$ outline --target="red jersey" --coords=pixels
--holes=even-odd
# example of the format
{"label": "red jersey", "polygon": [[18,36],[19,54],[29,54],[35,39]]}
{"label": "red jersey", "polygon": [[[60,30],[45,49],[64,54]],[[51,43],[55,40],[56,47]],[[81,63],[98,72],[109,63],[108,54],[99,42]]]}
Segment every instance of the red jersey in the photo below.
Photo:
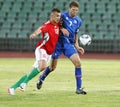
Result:
{"label": "red jersey", "polygon": [[36,47],[40,46],[43,42],[45,34],[46,33],[48,33],[49,37],[49,39],[46,43],[41,46],[41,48],[46,50],[47,54],[51,55],[53,52],[55,48],[56,44],[58,40],[59,32],[59,25],[57,24],[53,24],[49,21],[47,21],[47,22],[43,24],[40,28],[40,29],[42,32],[42,40],[41,40],[37,43]]}

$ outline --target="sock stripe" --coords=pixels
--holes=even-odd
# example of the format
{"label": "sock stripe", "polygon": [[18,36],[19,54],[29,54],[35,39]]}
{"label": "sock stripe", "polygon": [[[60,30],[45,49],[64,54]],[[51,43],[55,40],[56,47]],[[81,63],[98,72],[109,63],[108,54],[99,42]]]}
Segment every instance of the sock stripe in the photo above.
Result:
{"label": "sock stripe", "polygon": [[82,77],[82,75],[75,75],[75,77]]}

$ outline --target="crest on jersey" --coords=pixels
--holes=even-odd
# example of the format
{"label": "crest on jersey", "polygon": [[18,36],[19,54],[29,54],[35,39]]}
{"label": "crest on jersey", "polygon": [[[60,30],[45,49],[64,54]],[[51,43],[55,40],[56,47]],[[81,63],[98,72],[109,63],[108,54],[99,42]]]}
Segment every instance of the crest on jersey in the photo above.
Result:
{"label": "crest on jersey", "polygon": [[55,30],[55,32],[58,36],[59,32],[59,29],[57,28]]}
{"label": "crest on jersey", "polygon": [[66,20],[68,20],[68,17],[66,17]]}
{"label": "crest on jersey", "polygon": [[78,21],[74,20],[74,23],[77,24],[77,22]]}

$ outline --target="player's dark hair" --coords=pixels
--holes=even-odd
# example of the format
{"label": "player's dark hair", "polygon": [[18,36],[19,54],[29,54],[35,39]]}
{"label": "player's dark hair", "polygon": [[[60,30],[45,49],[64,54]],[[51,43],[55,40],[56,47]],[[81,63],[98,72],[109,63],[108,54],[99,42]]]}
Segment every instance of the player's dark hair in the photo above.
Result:
{"label": "player's dark hair", "polygon": [[56,12],[60,13],[60,10],[58,8],[54,8],[53,7],[52,12]]}
{"label": "player's dark hair", "polygon": [[74,6],[79,8],[80,7],[79,2],[75,1],[72,1],[69,5],[70,8]]}

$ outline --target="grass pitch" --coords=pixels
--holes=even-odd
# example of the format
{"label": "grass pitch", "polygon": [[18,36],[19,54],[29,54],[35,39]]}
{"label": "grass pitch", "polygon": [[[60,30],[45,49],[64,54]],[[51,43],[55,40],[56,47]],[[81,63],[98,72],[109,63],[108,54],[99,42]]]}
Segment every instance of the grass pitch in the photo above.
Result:
{"label": "grass pitch", "polygon": [[29,58],[19,59],[13,58],[7,59],[1,58],[0,61],[0,107],[120,107],[120,61],[118,60],[102,60],[82,59],[83,77],[83,86],[88,93],[87,95],[76,95],[75,92],[75,84],[74,71],[74,67],[71,62],[67,59],[60,59],[56,70],[48,76],[48,77],[45,81],[41,90],[37,90],[36,87],[36,83],[39,76],[39,75],[30,81],[26,89],[26,92],[22,92],[18,89],[15,91],[16,95],[12,96],[7,93],[7,88],[13,84],[15,82],[23,75],[31,70],[32,65],[34,61],[34,59],[27,59]]}

